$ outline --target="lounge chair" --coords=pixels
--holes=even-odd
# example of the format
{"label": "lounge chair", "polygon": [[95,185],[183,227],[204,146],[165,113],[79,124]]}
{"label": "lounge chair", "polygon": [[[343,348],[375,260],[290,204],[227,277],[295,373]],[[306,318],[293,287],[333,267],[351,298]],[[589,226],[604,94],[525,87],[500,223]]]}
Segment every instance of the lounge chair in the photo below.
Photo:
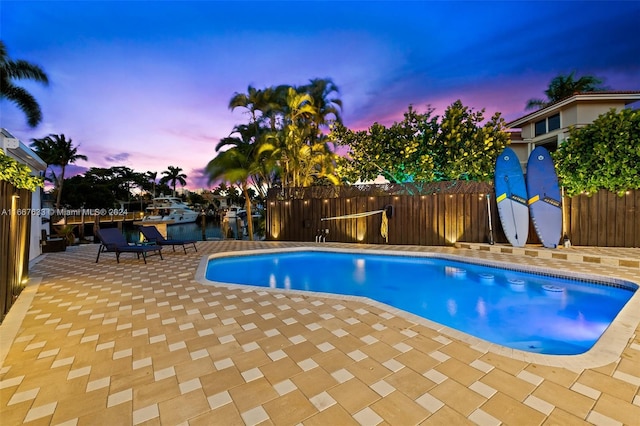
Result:
{"label": "lounge chair", "polygon": [[191,244],[194,249],[197,253],[197,248],[194,240],[188,240],[166,239],[158,230],[155,226],[140,226],[139,229],[143,235],[146,241],[155,243],[161,246],[167,246],[171,245],[175,253],[175,246],[182,246],[186,255],[186,246]]}
{"label": "lounge chair", "polygon": [[108,228],[104,229],[98,229],[95,236],[99,239],[101,243],[96,260],[97,264],[101,253],[106,252],[115,252],[117,261],[119,264],[119,257],[121,253],[135,253],[139,259],[141,254],[146,265],[146,258],[150,252],[156,252],[162,260],[161,246],[153,244],[154,245],[129,245],[120,230],[116,228]]}

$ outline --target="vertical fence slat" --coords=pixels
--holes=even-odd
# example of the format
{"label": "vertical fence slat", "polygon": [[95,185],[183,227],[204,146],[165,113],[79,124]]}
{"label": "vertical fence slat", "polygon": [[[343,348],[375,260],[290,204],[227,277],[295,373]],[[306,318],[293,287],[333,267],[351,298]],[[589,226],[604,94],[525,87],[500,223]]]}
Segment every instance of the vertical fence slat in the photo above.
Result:
{"label": "vertical fence slat", "polygon": [[626,197],[621,197],[615,194],[610,193],[610,197],[613,197],[614,202],[615,216],[615,225],[614,232],[613,245],[624,245],[625,235],[625,226],[626,204]]}
{"label": "vertical fence slat", "polygon": [[578,196],[570,199],[571,208],[569,212],[569,216],[567,225],[572,243],[577,245],[580,233],[580,223],[579,219],[580,215],[580,197]]}
{"label": "vertical fence slat", "polygon": [[635,218],[634,214],[635,208],[635,202],[634,197],[630,196],[632,194],[628,193],[623,197],[625,205],[623,218],[624,234],[623,239],[624,237],[623,247],[633,247],[632,245],[633,237],[633,231],[635,227]]}
{"label": "vertical fence slat", "polygon": [[589,234],[596,235],[594,232],[589,232],[588,226],[589,218],[589,200],[587,196],[582,193],[579,197],[579,202],[578,209],[577,213],[579,217],[580,232],[578,234],[578,245],[589,245]]}
{"label": "vertical fence slat", "polygon": [[446,245],[446,233],[444,225],[446,219],[446,215],[445,204],[446,198],[441,194],[437,194],[435,197],[437,205],[437,210],[435,218],[437,222],[437,245]]}

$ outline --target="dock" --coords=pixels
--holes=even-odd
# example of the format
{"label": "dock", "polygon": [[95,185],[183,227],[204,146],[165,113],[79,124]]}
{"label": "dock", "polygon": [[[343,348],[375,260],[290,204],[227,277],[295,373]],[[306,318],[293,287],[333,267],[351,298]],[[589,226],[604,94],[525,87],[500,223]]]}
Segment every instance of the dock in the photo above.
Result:
{"label": "dock", "polygon": [[90,215],[75,215],[53,216],[51,218],[51,224],[56,226],[63,225],[76,225],[101,223],[132,223],[141,220],[144,216],[144,212],[130,212],[132,213],[120,214]]}

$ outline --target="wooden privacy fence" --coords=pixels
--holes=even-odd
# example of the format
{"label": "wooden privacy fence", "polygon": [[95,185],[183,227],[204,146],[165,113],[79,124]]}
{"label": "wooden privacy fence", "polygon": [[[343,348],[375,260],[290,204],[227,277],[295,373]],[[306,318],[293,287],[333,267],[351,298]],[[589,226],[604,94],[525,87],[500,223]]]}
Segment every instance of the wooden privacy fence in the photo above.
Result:
{"label": "wooden privacy fence", "polygon": [[[378,244],[386,243],[380,232],[382,217],[379,213],[366,217],[331,220],[325,219],[381,210],[388,206],[393,206],[393,215],[388,221],[388,243],[403,245],[451,245],[457,242],[471,242],[480,243],[489,241],[489,226],[487,200],[489,196],[494,242],[507,243],[499,220],[492,184],[473,182],[442,182],[429,184],[381,185],[362,185],[346,187],[318,187],[270,190],[267,201],[267,240],[314,241],[318,235],[323,235],[327,241]],[[618,247],[640,247],[640,191],[631,191],[622,198],[603,190],[590,196],[584,195],[565,199],[565,226],[573,244]],[[539,240],[531,223],[528,244],[540,244]]]}
{"label": "wooden privacy fence", "polygon": [[[392,205],[392,216],[388,221],[388,244],[438,245],[450,245],[458,241],[484,241],[488,236],[488,213],[486,195],[492,188],[489,184],[473,182],[440,182],[427,184],[388,185],[362,185],[346,187],[316,187],[269,191],[267,203],[267,238],[273,240],[314,241],[319,232],[328,230],[327,241],[366,243],[376,244],[385,243],[380,231],[382,216],[378,214],[360,218],[331,220],[321,220],[334,217],[381,210]],[[493,216],[496,221],[495,208],[492,207]]]}
{"label": "wooden privacy fence", "polygon": [[568,230],[572,244],[583,246],[618,247],[640,247],[640,190],[631,190],[621,197],[608,191],[599,191],[591,196],[584,194],[565,199],[565,208],[568,218]]}
{"label": "wooden privacy fence", "polygon": [[17,189],[7,181],[0,181],[0,320],[3,320],[23,286],[22,281],[28,274],[31,215],[21,213],[30,211],[32,196],[31,191],[24,189]]}

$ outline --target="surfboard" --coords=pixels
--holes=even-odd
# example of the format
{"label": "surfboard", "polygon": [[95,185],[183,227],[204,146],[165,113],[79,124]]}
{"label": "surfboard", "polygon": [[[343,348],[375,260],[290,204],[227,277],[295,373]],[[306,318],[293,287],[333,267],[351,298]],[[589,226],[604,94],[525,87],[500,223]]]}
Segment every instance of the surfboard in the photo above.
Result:
{"label": "surfboard", "polygon": [[527,240],[529,228],[529,213],[527,191],[523,174],[518,157],[512,149],[507,147],[498,157],[496,161],[494,178],[496,199],[500,220],[505,234],[511,245],[515,247],[524,247]]}
{"label": "surfboard", "polygon": [[535,230],[545,248],[556,248],[562,236],[562,202],[561,193],[554,165],[548,150],[543,147],[537,147],[531,153],[528,160],[526,182],[529,199],[528,203]]}

